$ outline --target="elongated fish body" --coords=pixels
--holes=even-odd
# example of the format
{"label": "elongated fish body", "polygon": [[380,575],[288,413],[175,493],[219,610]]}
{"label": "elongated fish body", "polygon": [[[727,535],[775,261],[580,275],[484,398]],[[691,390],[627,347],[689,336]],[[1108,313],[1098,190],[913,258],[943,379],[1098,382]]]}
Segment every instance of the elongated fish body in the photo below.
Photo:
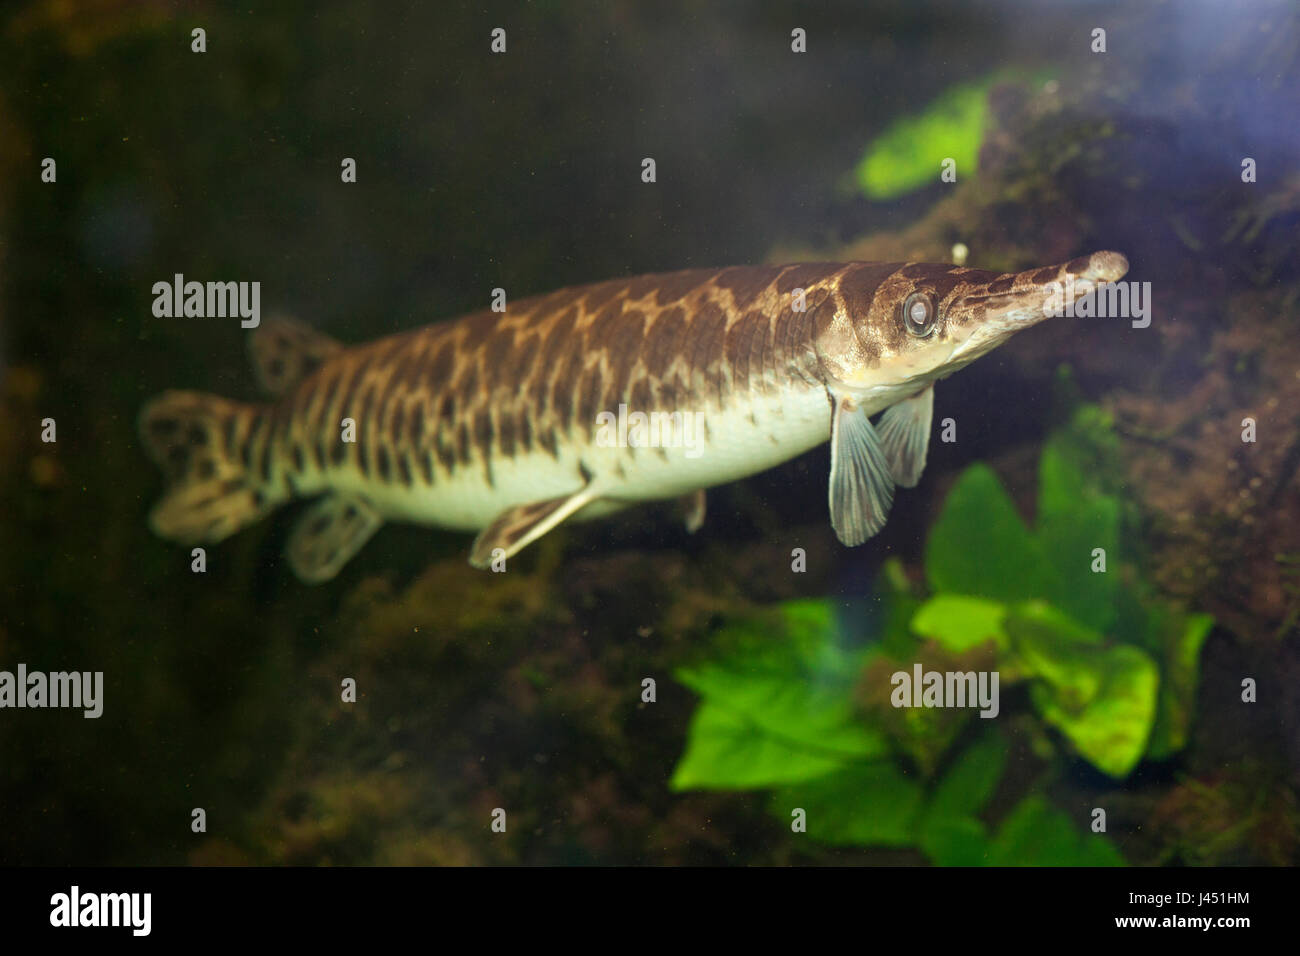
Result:
{"label": "elongated fish body", "polygon": [[150,518],[157,534],[186,543],[218,541],[294,498],[319,497],[291,532],[287,555],[299,577],[315,583],[332,577],[386,519],[478,533],[470,560],[481,567],[509,556],[566,519],[589,519],[641,501],[688,497],[692,530],[703,520],[703,489],[758,473],[831,440],[830,517],[842,541],[857,545],[883,526],[895,485],[914,486],[924,465],[933,401],[932,384],[1048,314],[1045,306],[1066,282],[1079,294],[1124,275],[1128,264],[1119,253],[1101,252],[1062,265],[1013,274],[917,263],[821,263],[687,271],[614,280],[559,291],[347,348],[295,322],[267,320],[252,336],[254,368],[276,402],[252,406],[194,392],[166,392],[144,407],[140,425],[145,445],[172,483]]}

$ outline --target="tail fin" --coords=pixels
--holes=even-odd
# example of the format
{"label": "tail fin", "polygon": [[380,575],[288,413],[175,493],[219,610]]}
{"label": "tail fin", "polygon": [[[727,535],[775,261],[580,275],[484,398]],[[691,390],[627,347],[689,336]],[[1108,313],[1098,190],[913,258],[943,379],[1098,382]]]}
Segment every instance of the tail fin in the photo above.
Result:
{"label": "tail fin", "polygon": [[253,433],[267,412],[263,409],[196,392],[168,391],[152,399],[141,411],[138,428],[147,452],[163,471],[170,487],[150,514],[150,525],[157,535],[184,543],[218,542],[269,513],[280,502],[249,468],[255,452],[270,453]]}

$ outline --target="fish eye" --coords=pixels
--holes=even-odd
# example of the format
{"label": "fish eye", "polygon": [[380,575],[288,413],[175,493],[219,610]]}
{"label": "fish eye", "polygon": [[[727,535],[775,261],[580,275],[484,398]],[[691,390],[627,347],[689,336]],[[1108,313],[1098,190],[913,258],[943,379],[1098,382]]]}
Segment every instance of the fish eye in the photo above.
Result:
{"label": "fish eye", "polygon": [[934,299],[930,294],[922,292],[915,292],[908,296],[903,305],[903,318],[905,327],[910,334],[917,337],[924,337],[929,335],[936,325],[937,309]]}

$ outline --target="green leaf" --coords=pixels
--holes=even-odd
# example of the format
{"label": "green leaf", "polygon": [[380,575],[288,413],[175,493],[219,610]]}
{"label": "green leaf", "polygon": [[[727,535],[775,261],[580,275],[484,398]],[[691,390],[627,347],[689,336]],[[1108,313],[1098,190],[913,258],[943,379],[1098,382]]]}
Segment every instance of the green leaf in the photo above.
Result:
{"label": "green leaf", "polygon": [[1043,717],[1066,735],[1082,757],[1107,774],[1123,778],[1133,769],[1145,750],[1155,719],[1159,671],[1149,656],[1137,648],[1121,644],[1106,646],[1101,637],[1043,602],[1031,602],[1013,607],[1004,622],[1016,655],[1028,675],[1037,679],[1030,695]]}
{"label": "green leaf", "polygon": [[1001,777],[1005,764],[1007,749],[1006,741],[1000,733],[990,731],[962,751],[951,767],[937,785],[927,807],[927,815],[934,819],[973,816],[980,812],[991,797]]}
{"label": "green leaf", "polygon": [[877,846],[911,846],[915,841],[915,825],[923,794],[920,784],[904,775],[892,761],[885,760],[850,766],[820,779],[782,789],[773,795],[769,808],[778,818],[789,821],[793,809],[803,808],[807,815],[807,834],[816,841],[834,845]]}
{"label": "green leaf", "polygon": [[1214,617],[1203,614],[1173,616],[1166,629],[1165,653],[1156,723],[1147,753],[1151,759],[1163,759],[1182,749],[1187,744],[1199,676],[1199,660],[1202,647],[1214,624]]}
{"label": "green leaf", "polygon": [[855,720],[851,695],[844,687],[820,685],[801,671],[782,674],[737,672],[718,665],[704,665],[697,668],[682,668],[677,671],[677,679],[698,693],[707,701],[743,717],[756,732],[780,739],[791,745],[803,745],[845,758],[873,756],[883,752],[883,738]]}
{"label": "green leaf", "polygon": [[875,199],[888,199],[911,192],[922,186],[940,181],[941,167],[945,159],[955,159],[957,174],[962,178],[975,172],[986,120],[989,82],[954,85],[917,115],[899,119],[886,128],[870,145],[856,169],[856,179],[865,196]]}
{"label": "green leaf", "polygon": [[911,626],[916,633],[936,640],[949,650],[960,653],[991,640],[1003,651],[1009,645],[1001,621],[1007,612],[1004,604],[980,598],[950,594],[940,594],[923,603],[912,619]]}
{"label": "green leaf", "polygon": [[1111,866],[1124,865],[1125,861],[1111,842],[1103,835],[1077,829],[1066,815],[1050,806],[1040,796],[1031,796],[1022,801],[1005,819],[990,846],[988,862],[996,866]]}
{"label": "green leaf", "polygon": [[676,678],[701,696],[702,702],[691,725],[685,752],[672,778],[672,788],[746,789],[776,785],[823,775],[852,761],[878,757],[889,749],[885,736],[865,725],[854,712],[852,692],[868,652],[839,646],[839,629],[829,601],[797,601],[731,625],[719,639],[731,645],[725,660],[677,670]]}
{"label": "green leaf", "polygon": [[997,476],[986,466],[976,464],[964,471],[946,500],[941,514],[931,530],[925,549],[925,564],[928,583],[934,593],[951,592],[1007,602],[1039,597],[1046,593],[1047,585],[1043,558],[1038,544],[1025,527]]}
{"label": "green leaf", "polygon": [[742,715],[705,701],[697,709],[691,721],[686,751],[675,770],[669,786],[674,790],[707,789],[743,790],[764,788],[823,776],[843,766],[843,755],[836,753],[829,753],[765,733]]}
{"label": "green leaf", "polygon": [[902,659],[911,656],[917,647],[918,641],[910,626],[914,613],[923,602],[913,594],[912,587],[900,560],[894,556],[884,562],[873,589],[877,612],[873,630],[873,637],[877,638],[880,648],[891,656]]}
{"label": "green leaf", "polygon": [[974,866],[986,864],[989,850],[985,827],[976,817],[991,797],[1003,772],[1006,756],[1006,742],[1000,733],[990,731],[962,752],[935,788],[926,806],[918,828],[920,847],[937,866]]}
{"label": "green leaf", "polygon": [[980,866],[988,864],[990,851],[989,842],[984,825],[974,817],[945,817],[923,823],[920,828],[919,846],[936,866]]}
{"label": "green leaf", "polygon": [[[1117,611],[1120,507],[1118,499],[1104,490],[1114,438],[1107,419],[1094,407],[1086,406],[1078,411],[1071,425],[1052,436],[1041,455],[1037,526],[1037,538],[1044,555],[1052,564],[1053,573],[1047,576],[1048,590],[1042,595],[1085,625],[1106,633],[1115,625]],[[1094,571],[1095,549],[1104,550],[1106,571]]]}

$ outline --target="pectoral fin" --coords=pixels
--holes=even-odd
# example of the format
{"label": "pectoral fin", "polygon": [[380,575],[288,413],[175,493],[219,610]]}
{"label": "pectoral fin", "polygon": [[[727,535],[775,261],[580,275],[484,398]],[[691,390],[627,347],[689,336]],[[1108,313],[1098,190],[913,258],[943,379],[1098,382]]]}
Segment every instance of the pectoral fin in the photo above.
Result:
{"label": "pectoral fin", "polygon": [[359,498],[338,494],[330,494],[321,499],[300,517],[292,530],[286,549],[286,556],[293,571],[304,583],[315,584],[331,580],[382,525],[382,519],[369,504]]}
{"label": "pectoral fin", "polygon": [[[597,498],[599,494],[588,485],[574,495],[523,504],[502,512],[474,541],[469,560],[471,565],[478,568],[489,568],[495,557],[508,558],[558,525],[567,518]],[[493,555],[499,548],[501,555]]]}
{"label": "pectoral fin", "polygon": [[851,398],[834,395],[831,447],[832,458],[829,488],[829,501],[832,525],[841,541],[850,546],[858,545],[877,533],[884,524],[892,502],[894,482],[875,430],[867,416]]}
{"label": "pectoral fin", "polygon": [[901,401],[889,408],[879,420],[878,429],[880,443],[895,483],[902,487],[911,488],[917,484],[926,464],[932,422],[934,391],[932,386],[911,398]]}

